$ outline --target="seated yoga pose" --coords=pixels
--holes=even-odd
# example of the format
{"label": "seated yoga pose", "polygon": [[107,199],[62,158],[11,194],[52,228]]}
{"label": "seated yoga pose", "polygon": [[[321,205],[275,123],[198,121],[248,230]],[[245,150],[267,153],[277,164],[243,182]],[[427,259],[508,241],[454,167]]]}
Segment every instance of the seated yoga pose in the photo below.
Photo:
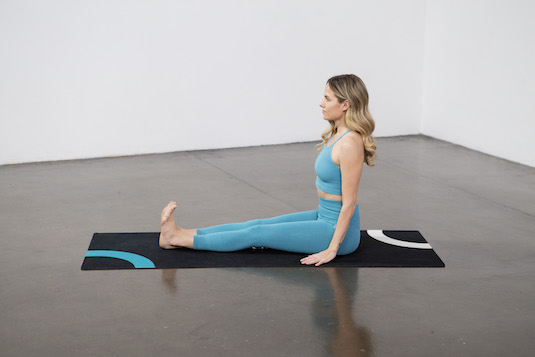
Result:
{"label": "seated yoga pose", "polygon": [[175,224],[173,213],[177,206],[175,202],[170,202],[161,212],[161,230],[159,244],[163,249],[185,248],[225,252],[234,251],[254,247],[264,247],[293,252],[310,254],[301,260],[302,264],[318,266],[329,262],[339,255],[350,254],[356,250],[360,242],[360,217],[357,196],[364,161],[370,166],[374,165],[376,145],[372,134],[375,124],[368,110],[368,95],[366,87],[359,77],[352,75],[340,75],[329,79],[325,88],[324,97],[320,104],[324,118],[331,126],[321,135],[323,142],[318,145],[319,154],[315,163],[317,192],[319,197],[319,205],[317,210],[289,214],[271,218],[254,220],[240,223],[233,223],[198,229],[184,229]]}

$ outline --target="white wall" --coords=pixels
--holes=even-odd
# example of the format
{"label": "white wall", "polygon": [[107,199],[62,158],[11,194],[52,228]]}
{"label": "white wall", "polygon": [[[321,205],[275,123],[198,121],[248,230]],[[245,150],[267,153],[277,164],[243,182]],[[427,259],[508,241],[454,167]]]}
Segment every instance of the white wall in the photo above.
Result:
{"label": "white wall", "polygon": [[377,122],[376,136],[416,134],[420,129],[423,63],[424,0],[337,1],[235,0],[173,1],[91,0],[2,0],[0,7],[0,164],[185,150],[271,144],[315,140],[326,126],[318,106],[326,80],[334,74],[355,73],[365,81],[371,94],[371,108]]}
{"label": "white wall", "polygon": [[425,52],[424,89],[422,133],[493,155],[535,167],[535,20],[535,3],[531,0],[512,0],[506,1],[492,0],[435,0],[427,2]]}

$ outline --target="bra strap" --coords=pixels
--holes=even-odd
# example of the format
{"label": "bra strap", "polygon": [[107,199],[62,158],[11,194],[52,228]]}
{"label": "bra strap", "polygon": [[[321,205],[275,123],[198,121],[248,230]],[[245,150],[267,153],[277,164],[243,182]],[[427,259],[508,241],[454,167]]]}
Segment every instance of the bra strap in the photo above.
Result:
{"label": "bra strap", "polygon": [[[352,131],[353,130],[349,130],[347,131],[341,135],[338,139],[335,140],[333,144],[328,147],[330,147],[334,146],[338,140],[340,140],[343,136]],[[329,140],[330,142],[330,139]]]}

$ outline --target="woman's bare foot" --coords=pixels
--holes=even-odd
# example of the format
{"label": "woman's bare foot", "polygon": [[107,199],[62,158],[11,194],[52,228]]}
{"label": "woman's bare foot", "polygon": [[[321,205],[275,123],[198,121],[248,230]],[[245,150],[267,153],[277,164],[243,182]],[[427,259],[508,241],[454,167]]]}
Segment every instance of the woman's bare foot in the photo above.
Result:
{"label": "woman's bare foot", "polygon": [[178,248],[171,244],[171,240],[174,236],[178,234],[178,228],[174,221],[173,213],[177,206],[176,203],[171,201],[162,211],[161,216],[161,231],[159,239],[159,246],[165,249],[169,249]]}
{"label": "woman's bare foot", "polygon": [[171,201],[162,211],[161,216],[161,231],[159,239],[159,246],[164,249],[173,249],[181,247],[189,248],[193,248],[193,236],[176,225],[173,214],[177,206],[176,202]]}

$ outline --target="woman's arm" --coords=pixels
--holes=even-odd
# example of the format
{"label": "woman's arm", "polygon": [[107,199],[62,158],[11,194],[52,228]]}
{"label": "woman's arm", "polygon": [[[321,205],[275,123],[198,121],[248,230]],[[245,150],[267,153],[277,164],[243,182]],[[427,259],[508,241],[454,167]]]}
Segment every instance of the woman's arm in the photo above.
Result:
{"label": "woman's arm", "polygon": [[340,148],[338,156],[342,179],[342,206],[333,237],[328,248],[321,252],[307,256],[300,261],[304,264],[314,264],[318,266],[333,260],[336,256],[339,248],[342,243],[345,236],[357,204],[357,200],[358,186],[363,168],[364,156],[364,151],[362,139],[360,135],[352,135],[348,139],[340,142]]}

